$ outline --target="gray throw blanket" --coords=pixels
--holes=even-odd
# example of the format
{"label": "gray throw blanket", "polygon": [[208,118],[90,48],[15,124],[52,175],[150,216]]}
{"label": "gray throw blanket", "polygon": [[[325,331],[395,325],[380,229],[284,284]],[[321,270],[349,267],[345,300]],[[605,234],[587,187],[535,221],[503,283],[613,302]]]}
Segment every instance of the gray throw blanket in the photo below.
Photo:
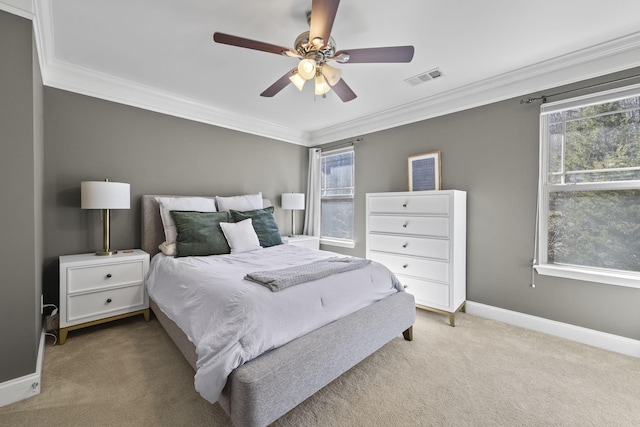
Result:
{"label": "gray throw blanket", "polygon": [[264,285],[274,292],[281,290],[294,285],[323,278],[333,274],[344,272],[361,268],[369,264],[371,260],[356,258],[349,258],[333,257],[328,259],[316,261],[311,263],[278,270],[263,271],[250,273],[245,276],[245,279],[251,281]]}

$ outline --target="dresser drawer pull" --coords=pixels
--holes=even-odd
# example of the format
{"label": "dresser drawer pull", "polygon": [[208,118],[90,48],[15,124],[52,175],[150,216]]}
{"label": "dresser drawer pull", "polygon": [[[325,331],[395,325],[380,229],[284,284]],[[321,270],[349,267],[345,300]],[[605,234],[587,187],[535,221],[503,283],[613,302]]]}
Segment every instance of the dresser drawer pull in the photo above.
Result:
{"label": "dresser drawer pull", "polygon": [[110,298],[109,297],[106,301],[107,304],[112,302],[112,299]]}
{"label": "dresser drawer pull", "polygon": [[404,248],[406,248],[408,245],[408,243],[405,243],[401,246]]}
{"label": "dresser drawer pull", "polygon": [[111,278],[112,276],[112,274],[110,273],[106,275],[106,278]]}
{"label": "dresser drawer pull", "polygon": [[404,268],[406,269],[408,266],[408,264],[404,264],[403,267]]}
{"label": "dresser drawer pull", "polygon": [[402,208],[405,208],[407,207],[407,202],[406,202],[405,203],[404,202],[402,206],[404,207]]}
{"label": "dresser drawer pull", "polygon": [[407,228],[408,223],[404,223],[403,226],[403,228]]}

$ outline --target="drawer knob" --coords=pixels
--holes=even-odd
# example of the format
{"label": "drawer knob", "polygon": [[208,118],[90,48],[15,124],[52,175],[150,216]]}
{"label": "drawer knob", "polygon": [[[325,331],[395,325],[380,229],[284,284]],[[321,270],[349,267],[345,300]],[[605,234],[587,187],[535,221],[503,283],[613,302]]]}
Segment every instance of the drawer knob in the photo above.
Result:
{"label": "drawer knob", "polygon": [[405,223],[403,224],[403,228],[407,228],[407,225],[409,224]]}
{"label": "drawer knob", "polygon": [[110,273],[106,275],[106,278],[111,278],[112,276],[112,274]]}
{"label": "drawer knob", "polygon": [[408,243],[406,243],[401,246],[404,248],[406,248],[408,245]]}
{"label": "drawer knob", "polygon": [[405,204],[404,202],[402,206],[405,208],[407,207],[407,203],[405,201]]}
{"label": "drawer knob", "polygon": [[408,266],[408,264],[404,264],[403,267],[404,268],[406,269]]}
{"label": "drawer knob", "polygon": [[112,299],[110,298],[109,297],[106,301],[107,304],[112,302]]}

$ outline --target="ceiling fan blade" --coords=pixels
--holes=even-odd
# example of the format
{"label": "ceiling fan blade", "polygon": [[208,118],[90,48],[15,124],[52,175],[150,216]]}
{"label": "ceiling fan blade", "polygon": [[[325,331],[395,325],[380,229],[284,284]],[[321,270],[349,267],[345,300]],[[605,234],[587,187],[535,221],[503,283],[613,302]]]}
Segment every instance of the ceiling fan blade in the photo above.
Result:
{"label": "ceiling fan blade", "polygon": [[240,37],[222,33],[216,32],[213,36],[214,41],[218,43],[250,49],[281,55],[294,56],[299,57],[300,55],[294,50],[289,48],[258,41]]}
{"label": "ceiling fan blade", "polygon": [[[316,48],[324,48],[329,41],[332,28],[336,15],[340,0],[313,0],[310,18],[310,29],[309,40]],[[320,40],[315,44],[314,40]]]}
{"label": "ceiling fan blade", "polygon": [[347,102],[353,100],[358,96],[353,91],[346,83],[342,78],[336,84],[332,86],[332,88],[336,94],[343,102]]}
{"label": "ceiling fan blade", "polygon": [[293,68],[284,75],[264,91],[259,95],[265,97],[272,97],[278,93],[291,82],[290,78],[298,68]]}
{"label": "ceiling fan blade", "polygon": [[369,48],[346,50],[342,50],[335,53],[334,58],[338,62],[347,64],[352,63],[410,63],[414,55],[414,46],[394,46],[390,47]]}

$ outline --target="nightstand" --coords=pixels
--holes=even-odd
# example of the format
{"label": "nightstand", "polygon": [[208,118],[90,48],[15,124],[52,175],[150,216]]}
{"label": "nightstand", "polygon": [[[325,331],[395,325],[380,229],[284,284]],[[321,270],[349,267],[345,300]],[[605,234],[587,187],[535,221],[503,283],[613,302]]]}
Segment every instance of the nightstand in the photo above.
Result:
{"label": "nightstand", "polygon": [[69,331],[131,316],[142,314],[147,322],[149,318],[149,304],[145,281],[149,265],[149,256],[145,251],[137,250],[123,250],[112,256],[98,256],[94,253],[60,256],[60,330],[59,343],[64,345]]}
{"label": "nightstand", "polygon": [[305,247],[313,249],[319,249],[319,236],[299,235],[294,236],[282,236],[283,243],[293,245]]}

